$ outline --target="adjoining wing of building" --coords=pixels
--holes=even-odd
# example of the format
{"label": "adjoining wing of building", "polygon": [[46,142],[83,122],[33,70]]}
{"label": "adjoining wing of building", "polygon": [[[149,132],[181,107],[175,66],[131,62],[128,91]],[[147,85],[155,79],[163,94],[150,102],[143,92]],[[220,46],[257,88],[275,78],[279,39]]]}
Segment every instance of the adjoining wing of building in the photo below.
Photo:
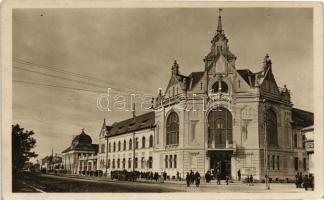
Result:
{"label": "adjoining wing of building", "polygon": [[280,179],[293,178],[297,172],[308,172],[307,155],[304,147],[302,129],[309,126],[313,125],[313,113],[294,108],[289,89],[284,85],[281,89],[277,84],[272,69],[272,65],[269,55],[265,56],[258,72],[253,72],[248,69],[239,69],[235,64],[236,56],[230,51],[227,38],[222,27],[221,15],[219,16],[217,31],[212,39],[210,52],[203,59],[204,65],[188,75],[181,74],[179,64],[175,61],[171,68],[171,74],[170,79],[164,92],[160,91],[155,99],[152,111],[108,126],[104,120],[99,138],[99,150],[97,156],[97,169],[108,173],[115,170],[166,172],[171,178],[179,174],[183,177],[190,170],[197,171],[203,176],[208,170],[220,172],[222,178],[228,175],[235,179],[239,169],[243,177],[252,174],[255,179],[264,179],[267,171],[270,177]]}

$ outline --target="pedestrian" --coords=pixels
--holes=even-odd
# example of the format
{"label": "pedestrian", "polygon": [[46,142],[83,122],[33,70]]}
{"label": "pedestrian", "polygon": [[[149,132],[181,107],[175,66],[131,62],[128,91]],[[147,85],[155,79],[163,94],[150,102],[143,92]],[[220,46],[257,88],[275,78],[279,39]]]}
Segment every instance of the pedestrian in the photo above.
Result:
{"label": "pedestrian", "polygon": [[226,177],[226,185],[230,184],[229,183],[229,174],[227,172]]}
{"label": "pedestrian", "polygon": [[195,179],[196,187],[199,187],[200,183],[201,176],[200,175],[198,171],[196,171],[195,175]]}
{"label": "pedestrian", "polygon": [[216,173],[217,180],[217,184],[220,185],[221,183],[220,171],[218,169]]}
{"label": "pedestrian", "polygon": [[309,174],[309,187],[310,187],[313,192],[314,190],[314,176],[311,174]]}
{"label": "pedestrian", "polygon": [[186,177],[186,181],[187,187],[190,187],[190,176],[189,172],[187,172]]}
{"label": "pedestrian", "polygon": [[194,184],[195,178],[194,173],[191,169],[190,172],[190,183],[193,184]]}
{"label": "pedestrian", "polygon": [[179,181],[179,173],[180,175],[179,171],[177,171],[176,176],[176,180]]}
{"label": "pedestrian", "polygon": [[167,174],[164,170],[163,175],[163,177],[164,181],[165,181],[167,177]]}
{"label": "pedestrian", "polygon": [[249,178],[249,185],[253,186],[253,178],[252,173]]}
{"label": "pedestrian", "polygon": [[295,176],[295,182],[296,188],[298,188],[299,178],[299,173],[297,172]]}
{"label": "pedestrian", "polygon": [[303,181],[303,186],[306,191],[308,191],[309,184],[309,180],[308,175],[305,175]]}
{"label": "pedestrian", "polygon": [[210,171],[208,170],[205,175],[206,183],[209,183],[211,179]]}
{"label": "pedestrian", "polygon": [[240,168],[237,173],[238,177],[238,181],[242,180],[241,179],[241,173]]}
{"label": "pedestrian", "polygon": [[303,178],[302,172],[300,172],[298,178],[298,188],[302,188]]}

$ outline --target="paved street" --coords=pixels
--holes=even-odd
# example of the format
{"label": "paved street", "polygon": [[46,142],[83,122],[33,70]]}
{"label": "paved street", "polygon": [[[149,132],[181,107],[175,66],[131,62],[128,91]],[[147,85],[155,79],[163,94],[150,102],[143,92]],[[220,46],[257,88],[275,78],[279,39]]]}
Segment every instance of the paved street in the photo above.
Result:
{"label": "paved street", "polygon": [[194,186],[188,187],[182,182],[171,182],[163,183],[149,182],[151,183],[143,182],[112,181],[111,179],[88,177],[73,177],[59,176],[44,174],[26,174],[17,178],[13,182],[13,191],[16,192],[254,192],[292,192],[296,193],[305,191],[302,189],[296,189],[294,184],[271,184],[271,190],[266,190],[264,184],[258,183],[251,186],[238,182],[232,183],[229,185],[221,184],[223,185],[217,185],[213,183],[208,184],[202,181],[201,187],[197,188]]}

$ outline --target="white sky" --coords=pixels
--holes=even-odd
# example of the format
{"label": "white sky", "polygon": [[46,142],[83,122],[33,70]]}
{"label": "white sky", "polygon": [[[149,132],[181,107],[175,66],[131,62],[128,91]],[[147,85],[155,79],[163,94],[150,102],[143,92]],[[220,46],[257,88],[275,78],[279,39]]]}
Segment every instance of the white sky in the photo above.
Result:
{"label": "white sky", "polygon": [[[218,8],[186,9],[182,8],[156,9],[28,9],[15,10],[13,14],[13,57],[68,71],[105,80],[110,83],[92,82],[90,83],[125,90],[130,87],[156,94],[159,88],[165,88],[171,73],[172,62],[177,59],[182,74],[187,75],[193,71],[202,71],[204,67],[202,59],[210,51],[210,41],[217,27]],[[262,61],[266,53],[270,55],[276,80],[279,86],[286,84],[291,91],[295,107],[311,111],[313,110],[313,18],[311,9],[278,9],[246,8],[244,9],[224,9],[222,13],[223,28],[229,41],[230,50],[238,57],[236,66],[240,69],[248,68],[254,71],[261,69]],[[96,106],[98,93],[80,91],[13,82],[13,123],[19,123],[23,128],[36,131],[37,145],[36,150],[41,158],[50,153],[53,147],[55,152],[60,152],[69,146],[73,135],[78,135],[83,127],[91,135],[94,142],[98,142],[98,136],[104,117],[110,123],[132,116],[130,112],[106,112],[98,110]],[[63,74],[20,63],[14,59],[13,79],[90,90],[104,90],[96,86],[83,84],[47,76],[20,69],[25,69],[81,81],[86,81],[67,74]]]}

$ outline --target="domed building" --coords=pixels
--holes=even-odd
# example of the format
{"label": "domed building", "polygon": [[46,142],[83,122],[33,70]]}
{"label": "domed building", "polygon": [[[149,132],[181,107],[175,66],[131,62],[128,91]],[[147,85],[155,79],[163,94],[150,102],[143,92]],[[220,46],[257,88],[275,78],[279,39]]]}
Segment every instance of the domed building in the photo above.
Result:
{"label": "domed building", "polygon": [[85,133],[84,129],[82,129],[82,132],[78,135],[74,137],[71,143],[71,146],[66,149],[62,152],[63,158],[63,164],[64,168],[68,173],[75,174],[79,174],[83,172],[86,173],[86,172],[95,171],[97,168],[97,160],[98,144],[92,144],[92,140],[90,136],[89,135]]}

